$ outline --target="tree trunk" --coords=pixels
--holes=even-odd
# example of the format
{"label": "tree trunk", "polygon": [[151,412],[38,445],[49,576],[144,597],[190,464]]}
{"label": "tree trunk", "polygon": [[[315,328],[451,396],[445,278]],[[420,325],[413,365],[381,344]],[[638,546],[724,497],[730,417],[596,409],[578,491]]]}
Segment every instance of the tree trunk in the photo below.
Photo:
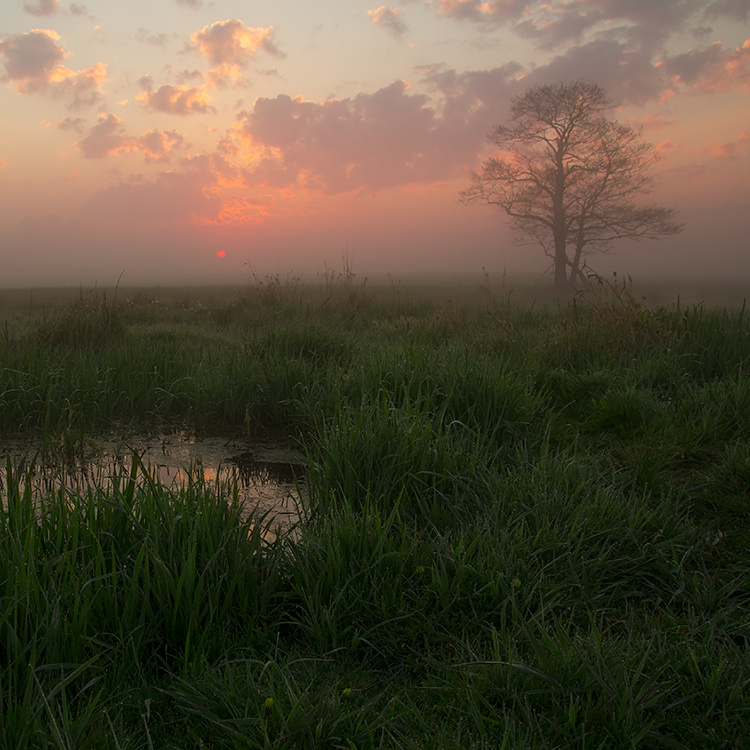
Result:
{"label": "tree trunk", "polygon": [[567,289],[567,269],[568,263],[567,248],[566,214],[564,205],[565,191],[565,172],[563,160],[564,147],[558,140],[555,161],[556,170],[555,175],[555,191],[553,199],[553,224],[552,229],[555,247],[554,266],[554,286],[557,291],[563,291]]}
{"label": "tree trunk", "polygon": [[568,285],[567,270],[569,263],[567,255],[567,234],[565,226],[565,218],[561,199],[559,209],[556,207],[553,223],[554,250],[554,285],[556,290],[561,291],[566,290]]}
{"label": "tree trunk", "polygon": [[580,261],[585,243],[585,234],[583,230],[585,219],[585,212],[581,218],[581,220],[576,243],[576,249],[573,260],[570,264],[571,268],[570,273],[570,281],[571,285],[574,285],[576,281],[579,280],[586,286],[586,280],[580,268]]}
{"label": "tree trunk", "polygon": [[560,246],[556,237],[555,240],[554,276],[554,286],[557,291],[565,291],[568,286],[567,268],[568,264],[565,244],[563,240]]}

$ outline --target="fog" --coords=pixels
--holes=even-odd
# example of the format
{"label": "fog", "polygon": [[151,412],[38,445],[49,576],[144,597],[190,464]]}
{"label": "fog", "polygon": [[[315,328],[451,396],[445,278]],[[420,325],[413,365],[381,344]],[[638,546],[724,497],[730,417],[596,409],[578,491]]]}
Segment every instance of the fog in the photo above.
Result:
{"label": "fog", "polygon": [[[30,217],[3,231],[3,288],[114,285],[121,276],[121,283],[130,286],[248,284],[267,275],[297,276],[312,280],[330,270],[339,271],[345,263],[359,278],[451,274],[480,277],[484,269],[494,277],[505,275],[534,279],[541,287],[550,282],[549,260],[537,245],[515,245],[503,217],[487,207],[460,205],[455,197],[440,195],[414,202],[407,213],[394,204],[397,200],[359,201],[344,217],[328,211],[268,220],[255,226],[237,228],[156,226],[112,227],[63,220],[53,216],[37,222]],[[590,254],[586,265],[601,275],[628,275],[641,284],[685,284],[729,282],[750,286],[750,213],[740,200],[730,205],[705,207],[690,205],[682,208],[680,218],[686,225],[683,233],[656,241],[616,243],[608,254]]]}

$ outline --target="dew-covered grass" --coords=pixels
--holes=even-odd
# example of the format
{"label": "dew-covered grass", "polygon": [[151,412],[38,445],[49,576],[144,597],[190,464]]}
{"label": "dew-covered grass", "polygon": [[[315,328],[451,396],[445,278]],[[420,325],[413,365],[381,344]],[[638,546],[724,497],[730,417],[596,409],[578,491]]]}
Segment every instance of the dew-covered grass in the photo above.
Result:
{"label": "dew-covered grass", "polygon": [[4,439],[24,437],[49,451],[75,451],[89,435],[180,427],[199,432],[252,435],[279,426],[295,436],[308,454],[308,504],[298,527],[282,538],[263,535],[263,519],[243,520],[232,485],[207,486],[198,476],[182,489],[162,487],[137,459],[111,484],[79,493],[35,489],[29,465],[7,462],[0,527],[0,748],[223,748],[739,748],[750,735],[750,323],[744,308],[646,307],[622,288],[605,295],[532,308],[484,295],[474,304],[370,296],[365,285],[333,277],[318,291],[272,278],[224,301],[202,304],[85,296],[51,313],[13,316],[0,339],[0,430]]}

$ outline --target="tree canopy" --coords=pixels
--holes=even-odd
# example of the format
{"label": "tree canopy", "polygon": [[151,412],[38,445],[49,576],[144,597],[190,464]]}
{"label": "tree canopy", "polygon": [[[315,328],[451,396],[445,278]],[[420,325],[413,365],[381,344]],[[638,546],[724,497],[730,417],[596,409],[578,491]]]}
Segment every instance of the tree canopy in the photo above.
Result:
{"label": "tree canopy", "polygon": [[613,104],[603,88],[593,82],[581,80],[536,86],[513,100],[510,124],[497,126],[488,137],[501,153],[484,161],[479,171],[473,173],[470,186],[460,194],[464,203],[486,202],[507,214],[519,240],[537,242],[552,259],[555,285],[558,290],[584,280],[582,260],[590,251],[608,251],[616,239],[653,239],[680,232],[683,226],[675,222],[676,209],[638,203],[634,199],[651,191],[654,182],[648,171],[658,157],[652,145],[643,140],[640,131],[604,116]]}

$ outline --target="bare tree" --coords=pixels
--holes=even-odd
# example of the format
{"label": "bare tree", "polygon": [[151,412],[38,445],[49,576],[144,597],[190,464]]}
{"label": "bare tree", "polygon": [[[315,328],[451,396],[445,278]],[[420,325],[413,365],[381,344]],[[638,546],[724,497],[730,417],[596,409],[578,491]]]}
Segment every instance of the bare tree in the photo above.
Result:
{"label": "bare tree", "polygon": [[635,203],[634,198],[649,193],[654,183],[648,172],[658,157],[652,145],[642,140],[640,131],[606,118],[604,114],[612,105],[603,87],[588,81],[573,81],[535,87],[513,100],[510,126],[497,126],[487,138],[500,149],[501,154],[482,163],[480,171],[472,173],[471,186],[460,194],[464,203],[485,202],[508,214],[518,239],[538,243],[553,260],[555,288],[562,289],[585,279],[582,268],[582,257],[593,251],[608,251],[614,239],[652,239],[680,232],[683,226],[675,222],[676,209]]}

